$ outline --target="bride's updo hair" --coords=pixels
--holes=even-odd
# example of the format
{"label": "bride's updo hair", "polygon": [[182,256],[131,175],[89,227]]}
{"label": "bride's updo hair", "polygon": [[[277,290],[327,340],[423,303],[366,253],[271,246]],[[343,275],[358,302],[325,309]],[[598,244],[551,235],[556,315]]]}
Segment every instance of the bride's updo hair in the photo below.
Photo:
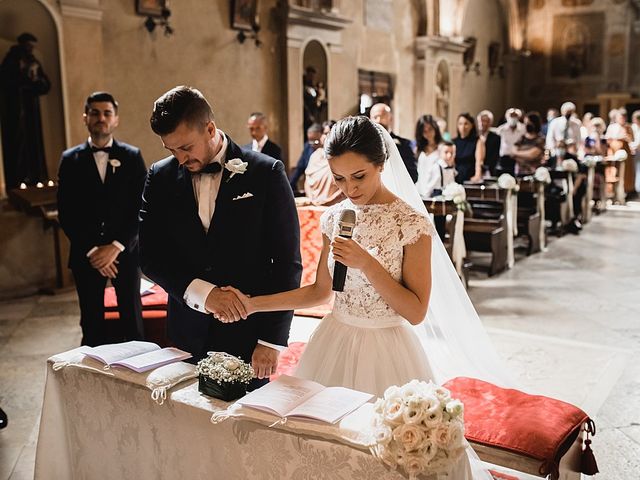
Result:
{"label": "bride's updo hair", "polygon": [[381,166],[385,163],[387,156],[383,138],[378,126],[365,116],[350,116],[338,121],[332,128],[324,144],[324,148],[327,158],[336,157],[349,152],[356,153],[365,156],[369,162],[377,166]]}

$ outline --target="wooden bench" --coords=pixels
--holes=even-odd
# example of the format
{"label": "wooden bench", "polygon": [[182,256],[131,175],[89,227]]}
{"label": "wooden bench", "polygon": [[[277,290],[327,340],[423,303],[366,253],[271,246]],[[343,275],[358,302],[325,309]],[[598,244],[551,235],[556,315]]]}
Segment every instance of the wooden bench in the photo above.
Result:
{"label": "wooden bench", "polygon": [[[552,182],[547,188],[545,198],[545,208],[547,217],[551,222],[553,231],[560,236],[564,234],[565,228],[573,218],[573,174],[567,171],[549,170]],[[559,195],[551,195],[549,190],[553,188],[560,189],[562,193]]]}
{"label": "wooden bench", "polygon": [[539,195],[543,197],[542,201],[544,201],[544,188],[541,183],[536,181],[531,175],[527,177],[519,178],[518,181],[520,188],[518,192],[518,212],[517,217],[518,235],[527,237],[528,241],[527,251],[527,255],[541,251],[541,228],[543,229],[541,214],[539,210]]}

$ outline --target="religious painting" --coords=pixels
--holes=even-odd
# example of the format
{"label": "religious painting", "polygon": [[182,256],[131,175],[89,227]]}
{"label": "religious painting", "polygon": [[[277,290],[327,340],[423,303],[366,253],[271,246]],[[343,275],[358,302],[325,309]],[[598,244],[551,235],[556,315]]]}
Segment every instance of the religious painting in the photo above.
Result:
{"label": "religious painting", "polygon": [[231,0],[231,25],[233,29],[242,30],[253,30],[258,25],[257,16],[257,0]]}
{"label": "religious painting", "polygon": [[166,0],[136,0],[136,13],[140,15],[159,17],[161,17],[164,10],[166,6]]}
{"label": "religious painting", "polygon": [[583,75],[596,75],[601,74],[603,61],[603,49],[602,40],[604,36],[604,12],[555,16],[553,23],[553,33],[551,67],[551,75],[556,76],[567,76],[573,78]]}

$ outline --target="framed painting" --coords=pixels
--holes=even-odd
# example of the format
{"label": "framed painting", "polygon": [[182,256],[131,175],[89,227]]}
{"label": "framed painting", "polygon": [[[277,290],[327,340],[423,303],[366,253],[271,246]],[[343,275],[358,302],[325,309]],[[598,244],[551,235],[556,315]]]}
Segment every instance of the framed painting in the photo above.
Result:
{"label": "framed painting", "polygon": [[140,15],[146,16],[161,17],[164,10],[166,6],[166,0],[136,0],[136,13]]}
{"label": "framed painting", "polygon": [[230,10],[231,16],[231,28],[239,30],[254,30],[258,24],[257,17],[257,6],[258,0],[231,0]]}

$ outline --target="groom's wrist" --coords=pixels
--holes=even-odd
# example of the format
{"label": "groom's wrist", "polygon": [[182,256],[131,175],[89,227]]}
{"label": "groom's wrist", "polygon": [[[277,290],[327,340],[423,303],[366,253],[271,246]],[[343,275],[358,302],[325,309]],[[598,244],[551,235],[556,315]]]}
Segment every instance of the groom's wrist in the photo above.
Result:
{"label": "groom's wrist", "polygon": [[187,306],[199,312],[207,314],[206,303],[208,297],[211,292],[217,286],[209,282],[199,279],[194,279],[189,285],[185,291],[183,298]]}

